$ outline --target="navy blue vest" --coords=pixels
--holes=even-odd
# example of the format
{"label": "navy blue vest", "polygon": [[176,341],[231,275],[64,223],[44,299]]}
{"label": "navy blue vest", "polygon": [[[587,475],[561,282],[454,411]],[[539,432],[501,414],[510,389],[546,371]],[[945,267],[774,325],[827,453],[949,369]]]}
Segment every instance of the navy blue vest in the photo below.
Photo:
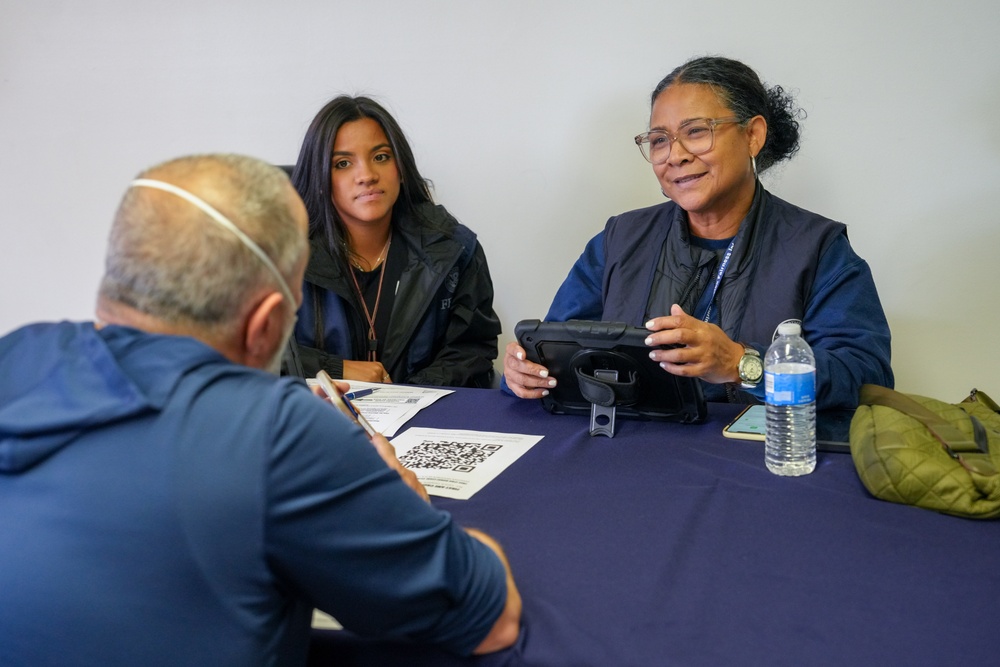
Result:
{"label": "navy blue vest", "polygon": [[[844,225],[802,209],[762,191],[761,210],[755,219],[745,221],[739,233],[744,246],[737,261],[728,268],[719,293],[723,329],[732,340],[767,347],[778,324],[789,319],[802,319],[810,296],[819,259],[828,246],[838,235],[847,233]],[[656,268],[668,234],[686,234],[684,214],[674,202],[623,213],[610,219],[605,230],[605,270],[603,278],[603,321],[626,321],[634,326],[642,326]],[[735,304],[724,301],[727,287],[733,292],[737,281],[741,281],[747,297]],[[687,253],[679,253],[669,261],[682,263],[690,261]]]}

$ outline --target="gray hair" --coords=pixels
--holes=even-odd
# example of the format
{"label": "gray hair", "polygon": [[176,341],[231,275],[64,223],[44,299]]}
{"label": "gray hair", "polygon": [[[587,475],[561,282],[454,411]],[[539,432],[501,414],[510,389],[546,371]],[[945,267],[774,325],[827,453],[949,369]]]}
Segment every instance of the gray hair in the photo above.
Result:
{"label": "gray hair", "polygon": [[[194,205],[169,193],[133,187],[125,193],[114,220],[110,234],[100,297],[123,304],[164,321],[216,329],[233,323],[247,302],[260,289],[277,283],[265,265],[230,231],[221,226]],[[146,169],[138,178],[155,178],[191,191],[222,213],[262,249],[288,283],[292,283],[294,267],[307,249],[307,240],[294,215],[292,204],[295,194],[284,171],[257,159],[236,155],[218,154],[183,157]]]}
{"label": "gray hair", "polygon": [[758,115],[765,118],[768,130],[764,145],[756,158],[757,170],[762,172],[778,162],[791,158],[799,149],[800,129],[799,120],[805,118],[805,112],[796,106],[793,97],[780,86],[767,87],[763,84],[755,71],[740,61],[719,56],[706,56],[691,59],[675,69],[660,81],[651,94],[651,106],[661,93],[674,84],[703,84],[711,87],[724,105],[743,123]]}

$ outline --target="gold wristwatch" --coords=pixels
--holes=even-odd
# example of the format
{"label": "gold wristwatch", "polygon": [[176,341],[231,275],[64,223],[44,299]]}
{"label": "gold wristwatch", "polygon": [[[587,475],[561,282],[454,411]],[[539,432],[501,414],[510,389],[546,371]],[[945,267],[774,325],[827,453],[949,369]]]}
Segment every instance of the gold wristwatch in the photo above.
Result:
{"label": "gold wristwatch", "polygon": [[763,365],[761,357],[757,350],[748,345],[744,344],[744,354],[741,358],[738,365],[738,373],[744,389],[753,389],[758,385],[763,376]]}

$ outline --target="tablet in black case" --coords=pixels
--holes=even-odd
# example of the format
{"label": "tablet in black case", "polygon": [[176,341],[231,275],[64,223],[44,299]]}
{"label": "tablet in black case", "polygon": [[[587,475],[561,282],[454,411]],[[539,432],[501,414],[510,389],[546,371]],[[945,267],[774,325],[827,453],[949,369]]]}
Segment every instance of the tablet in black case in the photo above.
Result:
{"label": "tablet in black case", "polygon": [[542,401],[545,408],[555,414],[590,414],[592,403],[581,393],[579,373],[594,378],[597,371],[618,371],[618,382],[631,384],[626,402],[616,402],[616,415],[620,417],[694,423],[704,421],[707,415],[706,403],[698,380],[673,375],[663,370],[648,356],[651,349],[643,343],[650,331],[622,323],[573,320],[565,322],[544,322],[537,320],[523,320],[515,326],[515,336],[531,361],[544,365],[559,382]]}

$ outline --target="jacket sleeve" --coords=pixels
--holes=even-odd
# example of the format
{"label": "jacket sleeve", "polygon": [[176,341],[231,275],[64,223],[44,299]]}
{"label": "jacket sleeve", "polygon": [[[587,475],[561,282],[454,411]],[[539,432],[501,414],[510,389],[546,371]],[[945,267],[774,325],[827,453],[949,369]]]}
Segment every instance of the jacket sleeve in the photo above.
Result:
{"label": "jacket sleeve", "polygon": [[300,363],[305,377],[314,377],[322,369],[326,370],[333,379],[343,379],[344,358],[299,343],[298,348]]}
{"label": "jacket sleeve", "polygon": [[865,382],[893,388],[894,379],[891,367],[891,337],[889,327],[868,264],[855,253],[845,235],[841,235],[829,247],[820,258],[812,291],[808,300],[802,323],[803,335],[815,353],[817,372],[817,404],[819,408],[857,408],[859,387]]}
{"label": "jacket sleeve", "polygon": [[332,615],[346,627],[362,636],[401,639],[436,644],[459,655],[468,655],[484,639],[503,608],[506,598],[506,575],[502,564],[491,550],[464,532],[448,515],[420,499],[381,459],[358,427],[299,387],[286,390],[274,421],[266,473],[264,555],[282,590]]}
{"label": "jacket sleeve", "polygon": [[590,240],[558,290],[545,318],[546,321],[565,321],[573,319],[592,320],[602,320],[603,302],[602,285],[605,261],[604,242],[604,230]]}
{"label": "jacket sleeve", "polygon": [[491,386],[493,374],[493,365],[498,353],[498,338],[501,331],[501,325],[493,307],[494,290],[485,254],[478,241],[470,259],[460,274],[441,344],[431,363],[404,380],[408,383],[441,386],[464,386],[487,387]]}
{"label": "jacket sleeve", "polygon": [[[283,364],[287,374],[298,375],[301,371],[302,377],[314,377],[319,370],[324,369],[335,379],[342,379],[345,357],[330,351],[343,352],[350,349],[350,337],[342,299],[333,292],[319,287],[307,280],[303,286],[303,301],[298,311],[293,337],[284,355]],[[317,339],[325,332],[326,345],[317,345]]]}

